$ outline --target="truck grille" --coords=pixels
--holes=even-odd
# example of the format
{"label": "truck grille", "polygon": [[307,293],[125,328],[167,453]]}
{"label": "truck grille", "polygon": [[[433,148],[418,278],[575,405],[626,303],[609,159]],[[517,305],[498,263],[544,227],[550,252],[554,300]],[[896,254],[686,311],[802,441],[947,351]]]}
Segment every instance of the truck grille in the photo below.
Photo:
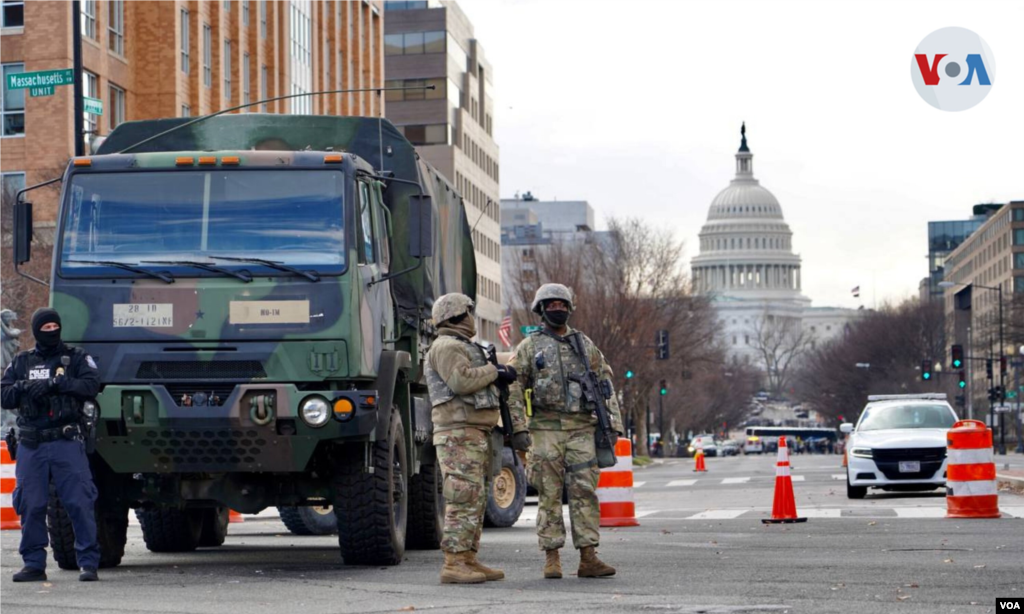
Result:
{"label": "truck grille", "polygon": [[212,467],[239,466],[249,465],[258,462],[269,437],[273,437],[273,433],[265,431],[233,429],[207,430],[173,430],[163,429],[147,431],[141,443],[159,464],[172,464],[179,470],[208,470]]}
{"label": "truck grille", "polygon": [[267,376],[262,363],[255,360],[225,360],[208,362],[196,361],[150,361],[142,362],[137,370],[136,379],[148,381],[167,380],[246,380],[265,379]]}
{"label": "truck grille", "polygon": [[[884,449],[873,448],[873,461],[888,480],[916,480],[931,479],[940,468],[946,456],[946,447],[941,447],[928,448]],[[920,461],[921,472],[913,473],[900,473],[899,468],[899,461]]]}

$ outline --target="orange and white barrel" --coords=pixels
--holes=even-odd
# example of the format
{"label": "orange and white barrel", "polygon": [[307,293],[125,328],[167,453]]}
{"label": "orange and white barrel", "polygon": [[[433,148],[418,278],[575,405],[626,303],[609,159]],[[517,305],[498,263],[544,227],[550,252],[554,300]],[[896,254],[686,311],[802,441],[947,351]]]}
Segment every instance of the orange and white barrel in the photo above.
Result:
{"label": "orange and white barrel", "polygon": [[13,506],[13,493],[16,485],[15,462],[11,457],[6,442],[0,440],[0,530],[17,530],[21,528],[19,518]]}
{"label": "orange and white barrel", "polygon": [[243,514],[234,510],[229,510],[229,523],[241,523],[245,521]]}
{"label": "orange and white barrel", "polygon": [[633,485],[632,445],[628,438],[619,438],[615,447],[616,465],[601,469],[597,491],[600,507],[600,527],[616,527],[639,526],[636,518]]}
{"label": "orange and white barrel", "polygon": [[954,424],[947,435],[947,518],[1000,518],[993,450],[992,431],[982,422],[975,420],[961,420]]}

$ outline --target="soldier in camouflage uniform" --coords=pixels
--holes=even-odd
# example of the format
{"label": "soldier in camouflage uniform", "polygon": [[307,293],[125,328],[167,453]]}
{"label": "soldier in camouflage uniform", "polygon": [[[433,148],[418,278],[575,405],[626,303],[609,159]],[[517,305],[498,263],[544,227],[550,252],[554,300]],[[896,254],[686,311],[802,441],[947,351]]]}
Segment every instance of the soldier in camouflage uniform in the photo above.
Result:
{"label": "soldier in camouflage uniform", "polygon": [[[491,471],[491,434],[499,420],[499,395],[494,383],[499,380],[510,383],[516,380],[514,368],[489,364],[482,348],[469,340],[476,334],[473,315],[474,303],[468,296],[455,293],[441,296],[433,306],[432,314],[439,336],[433,343],[426,359],[425,372],[432,406],[433,440],[443,477],[443,491],[446,507],[441,548],[444,552],[445,562],[441,575],[441,583],[475,583],[505,578],[502,571],[486,567],[477,560]],[[530,444],[525,416],[521,411],[513,414],[513,447],[526,451]]]}
{"label": "soldier in camouflage uniform", "polygon": [[[577,577],[598,577],[614,575],[615,569],[599,560],[595,550],[599,543],[600,508],[596,492],[599,476],[595,447],[596,416],[593,409],[582,402],[580,384],[568,380],[567,375],[584,373],[583,364],[564,337],[575,332],[566,325],[574,306],[571,290],[560,284],[545,284],[537,290],[532,309],[543,318],[544,330],[532,333],[520,343],[511,364],[519,375],[511,391],[510,407],[521,412],[524,405],[523,389],[532,389],[532,414],[528,423],[534,442],[529,461],[530,482],[539,493],[537,528],[540,546],[546,553],[545,578],[562,578],[559,550],[565,543],[565,530],[561,506],[563,483],[567,489],[574,545],[582,554]],[[611,382],[612,372],[599,349],[584,335],[584,344],[591,369]],[[614,394],[607,403],[613,428],[621,435],[622,423]]]}

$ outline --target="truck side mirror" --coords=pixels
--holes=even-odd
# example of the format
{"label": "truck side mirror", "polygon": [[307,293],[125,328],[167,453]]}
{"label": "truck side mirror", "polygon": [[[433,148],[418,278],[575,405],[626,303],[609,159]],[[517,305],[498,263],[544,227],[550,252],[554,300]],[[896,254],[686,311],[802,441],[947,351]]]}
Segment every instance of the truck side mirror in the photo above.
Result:
{"label": "truck side mirror", "polygon": [[420,194],[409,196],[409,255],[418,258],[433,256],[433,230],[432,226],[433,216],[432,198],[427,195]]}
{"label": "truck side mirror", "polygon": [[13,247],[15,263],[19,265],[28,262],[31,257],[31,246],[33,231],[32,203],[26,201],[16,202],[14,207],[15,221],[15,226],[13,236]]}

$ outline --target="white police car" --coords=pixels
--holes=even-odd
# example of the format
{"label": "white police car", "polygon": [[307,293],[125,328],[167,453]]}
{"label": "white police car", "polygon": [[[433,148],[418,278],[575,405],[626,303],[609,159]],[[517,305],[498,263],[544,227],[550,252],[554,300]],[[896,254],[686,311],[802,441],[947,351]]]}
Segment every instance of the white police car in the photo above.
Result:
{"label": "white police car", "polygon": [[918,394],[914,395],[873,395],[861,414],[856,426],[847,422],[841,425],[841,431],[850,434],[847,450],[847,494],[850,499],[864,499],[868,488],[877,488],[888,491],[922,491],[940,488],[946,485],[946,434],[958,419],[944,394]]}

